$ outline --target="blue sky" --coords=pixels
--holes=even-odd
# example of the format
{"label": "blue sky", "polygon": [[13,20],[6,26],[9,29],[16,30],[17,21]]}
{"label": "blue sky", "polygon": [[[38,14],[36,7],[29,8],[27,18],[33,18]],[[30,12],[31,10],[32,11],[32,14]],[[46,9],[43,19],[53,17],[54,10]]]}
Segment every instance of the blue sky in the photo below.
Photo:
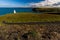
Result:
{"label": "blue sky", "polygon": [[29,6],[29,3],[36,3],[44,0],[0,0],[0,7],[22,7]]}
{"label": "blue sky", "polygon": [[[47,2],[49,6],[59,6],[60,7],[60,4],[59,4],[60,3],[60,0],[0,0],[0,7],[29,7],[33,5],[35,5],[40,7],[40,6],[46,6],[47,5]],[[47,1],[48,1],[48,2]],[[53,5],[54,4],[54,5]]]}

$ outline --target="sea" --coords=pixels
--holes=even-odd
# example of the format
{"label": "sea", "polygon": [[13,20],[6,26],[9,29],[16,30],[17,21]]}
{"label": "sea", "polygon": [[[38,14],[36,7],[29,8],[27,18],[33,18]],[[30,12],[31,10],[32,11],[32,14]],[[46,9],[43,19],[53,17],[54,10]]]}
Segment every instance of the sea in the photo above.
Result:
{"label": "sea", "polygon": [[0,8],[0,15],[10,14],[14,12],[15,9],[16,11],[17,12],[32,12],[32,8]]}

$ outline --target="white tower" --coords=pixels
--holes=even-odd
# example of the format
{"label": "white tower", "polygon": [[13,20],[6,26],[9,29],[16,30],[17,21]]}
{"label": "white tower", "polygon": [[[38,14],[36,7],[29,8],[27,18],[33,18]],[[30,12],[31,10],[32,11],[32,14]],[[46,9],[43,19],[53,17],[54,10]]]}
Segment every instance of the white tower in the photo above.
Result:
{"label": "white tower", "polygon": [[14,14],[16,14],[16,10],[14,10]]}

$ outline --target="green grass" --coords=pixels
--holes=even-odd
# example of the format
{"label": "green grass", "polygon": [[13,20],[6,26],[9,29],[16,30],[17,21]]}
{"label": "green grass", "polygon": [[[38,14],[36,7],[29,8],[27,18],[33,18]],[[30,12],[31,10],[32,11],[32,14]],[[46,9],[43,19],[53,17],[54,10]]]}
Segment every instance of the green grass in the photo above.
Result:
{"label": "green grass", "polygon": [[60,15],[52,14],[42,14],[30,13],[26,12],[25,14],[24,12],[22,13],[10,14],[5,14],[7,15],[0,16],[0,23],[4,22],[2,21],[11,22],[49,22],[56,21],[60,21]]}

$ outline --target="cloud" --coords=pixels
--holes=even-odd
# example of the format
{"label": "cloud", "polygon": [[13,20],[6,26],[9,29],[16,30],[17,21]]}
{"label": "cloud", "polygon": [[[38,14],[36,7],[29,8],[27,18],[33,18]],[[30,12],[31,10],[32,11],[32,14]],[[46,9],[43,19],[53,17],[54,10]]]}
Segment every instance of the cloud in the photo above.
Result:
{"label": "cloud", "polygon": [[46,1],[42,1],[37,3],[30,3],[28,4],[32,7],[46,7],[44,6],[49,7],[60,7],[60,0],[44,0]]}
{"label": "cloud", "polygon": [[10,1],[4,1],[0,0],[0,7],[60,7],[60,0],[49,0],[41,1],[37,3],[31,2],[33,3],[22,3]]}

